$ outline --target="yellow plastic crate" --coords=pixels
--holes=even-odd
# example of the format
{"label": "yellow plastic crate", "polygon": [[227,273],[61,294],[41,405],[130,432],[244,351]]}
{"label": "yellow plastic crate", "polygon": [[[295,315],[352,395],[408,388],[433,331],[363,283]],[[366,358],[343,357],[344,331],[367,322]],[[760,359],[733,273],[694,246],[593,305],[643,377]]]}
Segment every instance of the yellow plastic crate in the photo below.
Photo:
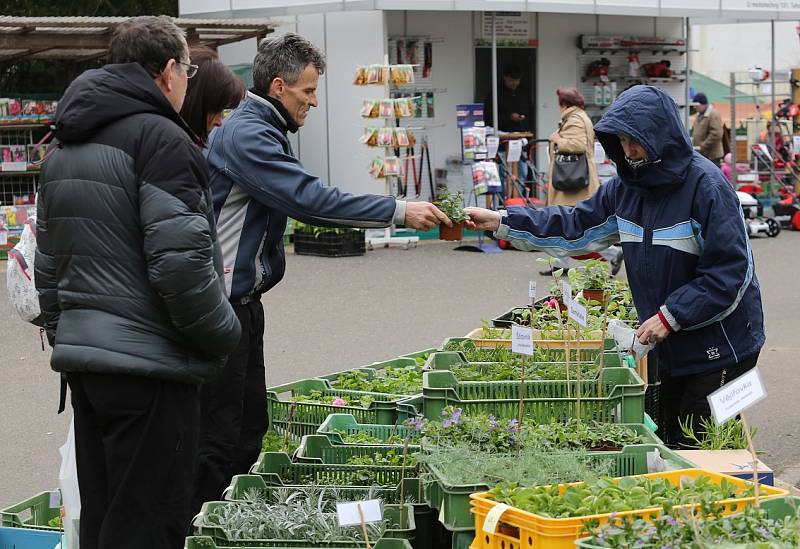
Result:
{"label": "yellow plastic crate", "polygon": [[[475,524],[476,536],[469,549],[571,549],[575,547],[575,541],[587,534],[582,527],[586,521],[597,520],[601,526],[607,523],[612,513],[565,518],[550,518],[510,507],[503,513],[495,531],[491,534],[483,531],[483,526],[488,514],[498,503],[492,499],[488,492],[471,494],[471,510],[475,515]],[[682,469],[663,473],[654,473],[635,476],[647,478],[664,478],[673,485],[679,485],[681,478],[686,477],[693,479],[703,476],[709,477],[718,484],[723,478],[735,485],[743,488],[752,483],[734,477],[702,469]],[[726,499],[720,502],[724,507],[724,514],[732,514],[755,502],[753,497]],[[655,507],[614,513],[616,517],[632,516],[650,520],[661,515],[662,507]],[[761,485],[761,499],[787,495],[787,491],[768,486]],[[567,486],[581,483],[560,485],[560,493],[564,492]],[[694,504],[686,504],[685,508],[693,508]]]}

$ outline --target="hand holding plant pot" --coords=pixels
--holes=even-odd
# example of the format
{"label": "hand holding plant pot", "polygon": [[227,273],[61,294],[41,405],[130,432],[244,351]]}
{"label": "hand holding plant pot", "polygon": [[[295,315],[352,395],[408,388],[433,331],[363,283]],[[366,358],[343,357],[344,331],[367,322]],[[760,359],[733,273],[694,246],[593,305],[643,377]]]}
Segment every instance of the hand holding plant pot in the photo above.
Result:
{"label": "hand holding plant pot", "polygon": [[443,189],[439,196],[439,200],[434,203],[452,222],[452,227],[440,225],[439,230],[439,239],[449,241],[460,241],[463,236],[463,231],[464,223],[469,217],[463,208],[463,200],[461,192],[451,193],[447,189]]}

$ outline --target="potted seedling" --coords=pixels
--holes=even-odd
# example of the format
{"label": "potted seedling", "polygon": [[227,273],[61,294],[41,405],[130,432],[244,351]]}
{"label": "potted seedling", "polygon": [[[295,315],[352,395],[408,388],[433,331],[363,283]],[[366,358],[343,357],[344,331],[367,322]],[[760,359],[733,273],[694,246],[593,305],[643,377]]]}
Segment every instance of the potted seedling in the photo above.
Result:
{"label": "potted seedling", "polygon": [[598,260],[588,260],[583,262],[582,268],[577,269],[573,269],[568,273],[571,283],[576,290],[582,290],[584,298],[588,301],[595,301],[601,304],[605,302],[606,291],[609,287],[610,271],[608,263]]}
{"label": "potted seedling", "polygon": [[468,217],[463,208],[463,198],[461,192],[451,193],[446,188],[441,191],[438,200],[434,203],[453,223],[453,227],[448,227],[444,224],[439,224],[439,239],[447,241],[458,241],[462,240],[464,223]]}

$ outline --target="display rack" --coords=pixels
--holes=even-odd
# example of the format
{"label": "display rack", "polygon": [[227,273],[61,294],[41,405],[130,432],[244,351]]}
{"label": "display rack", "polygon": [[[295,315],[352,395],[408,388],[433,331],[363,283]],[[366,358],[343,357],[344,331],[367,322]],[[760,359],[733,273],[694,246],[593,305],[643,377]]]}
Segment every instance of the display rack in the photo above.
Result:
{"label": "display rack", "polygon": [[[392,245],[402,246],[406,249],[417,246],[419,240],[419,236],[398,236],[396,226],[393,223],[383,230],[382,234],[371,230],[366,233],[367,246],[370,250],[376,247],[388,247]],[[390,88],[390,69],[389,56],[385,55],[382,67],[385,75],[381,80],[384,88],[383,99],[388,100],[392,99]],[[393,184],[401,187],[402,177],[402,173],[400,172],[396,175],[385,175],[385,191],[387,195],[393,196],[392,188]],[[396,118],[381,117],[383,123],[382,127],[393,129],[399,125]],[[384,163],[387,156],[386,151],[393,148],[381,147]],[[399,163],[401,157],[397,157]]]}
{"label": "display rack", "polygon": [[[620,93],[632,85],[643,84],[657,86],[671,96],[680,108],[686,108],[687,52],[686,41],[681,38],[602,36],[581,35],[578,39],[577,65],[578,71],[577,78],[578,88],[585,98],[587,112],[591,118],[597,118],[609,107]],[[644,69],[646,65],[656,64],[664,61],[669,62],[670,76],[658,76],[648,75]],[[597,64],[608,61],[607,74],[592,75],[590,68],[593,63]],[[638,70],[634,63],[638,63]]]}

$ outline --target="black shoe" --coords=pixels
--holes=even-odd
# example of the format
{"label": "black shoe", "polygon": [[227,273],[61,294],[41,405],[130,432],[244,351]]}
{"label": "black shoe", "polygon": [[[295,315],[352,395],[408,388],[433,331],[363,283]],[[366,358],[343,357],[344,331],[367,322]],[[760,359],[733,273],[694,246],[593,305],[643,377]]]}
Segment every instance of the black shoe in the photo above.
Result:
{"label": "black shoe", "polygon": [[539,274],[543,276],[552,276],[555,271],[563,269],[563,273],[561,274],[566,274],[569,272],[569,268],[554,267],[543,271],[539,271]]}

